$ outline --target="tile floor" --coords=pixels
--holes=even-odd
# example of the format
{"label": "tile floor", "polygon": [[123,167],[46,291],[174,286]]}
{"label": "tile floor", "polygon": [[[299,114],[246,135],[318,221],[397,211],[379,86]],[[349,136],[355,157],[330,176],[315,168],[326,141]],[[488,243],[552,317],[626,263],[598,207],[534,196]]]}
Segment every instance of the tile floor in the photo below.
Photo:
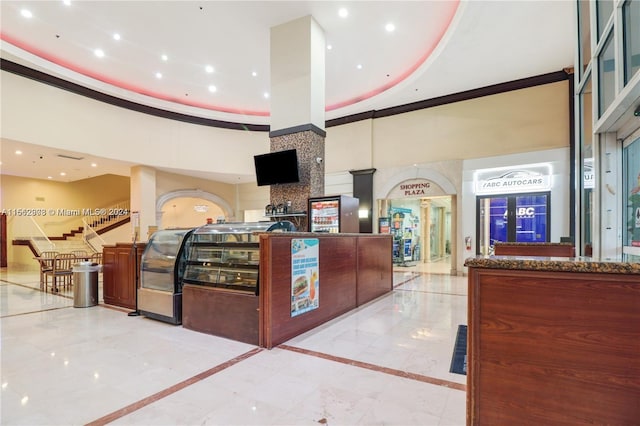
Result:
{"label": "tile floor", "polygon": [[103,305],[87,308],[74,308],[71,293],[55,295],[38,291],[38,273],[0,271],[1,385],[0,425],[80,425],[84,424],[165,425],[465,425],[466,376],[448,373],[458,324],[466,324],[467,278],[432,273],[424,266],[396,268],[394,275],[394,292],[270,350],[192,331],[143,317],[129,317],[126,310]]}

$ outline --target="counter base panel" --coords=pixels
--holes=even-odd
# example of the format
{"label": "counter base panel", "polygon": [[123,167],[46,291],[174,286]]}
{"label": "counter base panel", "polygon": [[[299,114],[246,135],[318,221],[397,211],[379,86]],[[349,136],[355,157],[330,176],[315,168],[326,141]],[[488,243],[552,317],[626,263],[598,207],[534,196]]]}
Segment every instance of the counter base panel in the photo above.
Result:
{"label": "counter base panel", "polygon": [[469,319],[468,424],[523,424],[522,419],[528,419],[527,424],[635,424],[640,417],[640,356],[640,323],[637,316],[640,303],[640,281],[636,275],[495,270],[469,268]]}
{"label": "counter base panel", "polygon": [[259,297],[251,293],[233,291],[189,284],[185,284],[183,288],[183,313],[182,317],[183,327],[188,329],[235,340],[254,345],[259,345]]}

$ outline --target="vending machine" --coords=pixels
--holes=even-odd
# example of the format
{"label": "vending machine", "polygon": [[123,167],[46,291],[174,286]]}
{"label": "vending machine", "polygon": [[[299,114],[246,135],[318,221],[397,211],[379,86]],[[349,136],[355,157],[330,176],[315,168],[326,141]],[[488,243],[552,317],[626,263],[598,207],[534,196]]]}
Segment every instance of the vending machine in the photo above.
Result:
{"label": "vending machine", "polygon": [[358,212],[360,199],[344,195],[335,195],[337,196],[314,197],[308,199],[308,223],[310,232],[349,233],[359,233],[359,219]]}

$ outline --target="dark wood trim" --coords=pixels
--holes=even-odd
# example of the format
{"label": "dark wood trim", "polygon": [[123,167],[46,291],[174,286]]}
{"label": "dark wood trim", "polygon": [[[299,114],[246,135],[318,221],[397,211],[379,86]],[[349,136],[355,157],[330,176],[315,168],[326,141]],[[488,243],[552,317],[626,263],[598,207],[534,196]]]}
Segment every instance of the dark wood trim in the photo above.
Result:
{"label": "dark wood trim", "polygon": [[31,241],[32,240],[24,240],[18,239],[12,241],[12,245],[17,246],[28,246],[28,247],[34,256],[39,256],[39,254],[36,249],[33,245]]}
{"label": "dark wood trim", "polygon": [[265,131],[269,131],[269,125],[261,125],[229,122],[220,120],[210,119],[174,112],[153,107],[130,101],[100,92],[80,85],[10,61],[0,58],[0,68],[5,71],[68,91],[73,93],[116,106],[162,118],[206,126],[236,130]]}
{"label": "dark wood trim", "polygon": [[323,130],[311,123],[307,123],[309,124],[300,125],[283,129],[268,132],[270,138],[299,133],[310,131],[322,137],[326,137],[326,131]]}
{"label": "dark wood trim", "polygon": [[567,74],[564,70],[511,81],[442,96],[425,100],[379,110],[370,111],[327,121],[325,125],[326,128],[351,123],[368,119],[373,119],[391,116],[429,108],[473,99],[537,86],[547,84],[568,80]]}
{"label": "dark wood trim", "polygon": [[[89,98],[127,109],[163,118],[206,126],[237,130],[266,132],[270,131],[270,125],[263,125],[229,122],[221,120],[209,119],[165,110],[126,100],[94,90],[4,59],[0,57],[0,69]],[[470,90],[379,110],[372,110],[325,121],[325,128],[332,127],[372,119],[391,116],[433,107],[526,88],[568,80],[570,75],[563,70]],[[270,133],[270,137],[278,136],[280,131],[286,134],[295,133],[299,131],[311,130],[325,138],[326,132],[311,124],[280,130]],[[303,130],[288,131],[299,127]]]}

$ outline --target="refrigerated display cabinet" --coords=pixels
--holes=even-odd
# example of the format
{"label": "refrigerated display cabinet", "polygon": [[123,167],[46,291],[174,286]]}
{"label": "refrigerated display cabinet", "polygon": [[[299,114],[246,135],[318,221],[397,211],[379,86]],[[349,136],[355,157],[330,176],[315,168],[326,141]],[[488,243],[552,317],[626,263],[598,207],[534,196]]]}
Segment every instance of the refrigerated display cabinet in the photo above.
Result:
{"label": "refrigerated display cabinet", "polygon": [[138,291],[138,311],[145,316],[174,324],[181,324],[182,316],[182,281],[186,265],[186,256],[190,237],[194,229],[168,229],[156,231],[151,237],[144,250],[141,260],[141,272],[140,287]]}
{"label": "refrigerated display cabinet", "polygon": [[358,198],[342,195],[330,196],[309,198],[308,203],[308,223],[310,232],[349,233],[359,233],[359,218],[358,214],[359,202]]}
{"label": "refrigerated display cabinet", "polygon": [[258,276],[260,252],[259,243],[259,232],[289,231],[295,231],[293,224],[287,221],[278,222],[253,222],[209,224],[195,230],[190,241],[184,277],[184,283],[239,291],[258,295]]}

